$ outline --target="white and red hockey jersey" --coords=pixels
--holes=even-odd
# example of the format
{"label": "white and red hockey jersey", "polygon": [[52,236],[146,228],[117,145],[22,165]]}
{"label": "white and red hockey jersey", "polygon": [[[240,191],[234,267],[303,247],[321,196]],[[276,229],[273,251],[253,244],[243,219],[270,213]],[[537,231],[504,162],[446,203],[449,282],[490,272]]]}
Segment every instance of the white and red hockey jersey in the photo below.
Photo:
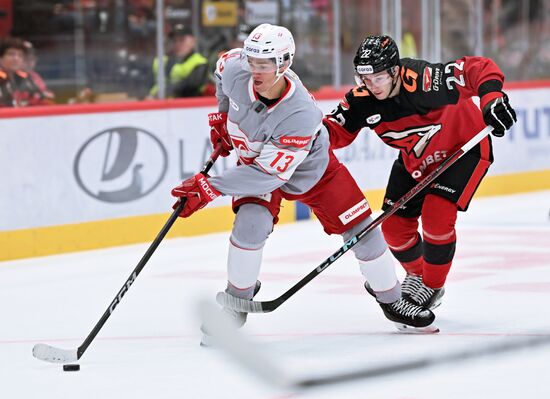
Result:
{"label": "white and red hockey jersey", "polygon": [[235,151],[239,159],[239,165],[226,170],[223,174],[209,178],[209,183],[223,194],[235,196],[267,194],[278,188],[290,194],[301,194],[307,192],[319,181],[326,169],[329,157],[328,151],[329,145],[328,134],[322,123],[323,114],[311,95],[292,71],[287,70],[282,78],[287,82],[286,90],[275,104],[267,106],[260,101],[253,87],[251,73],[241,66],[246,60],[240,49],[233,49],[218,60],[216,71],[219,112],[228,112],[227,128]]}

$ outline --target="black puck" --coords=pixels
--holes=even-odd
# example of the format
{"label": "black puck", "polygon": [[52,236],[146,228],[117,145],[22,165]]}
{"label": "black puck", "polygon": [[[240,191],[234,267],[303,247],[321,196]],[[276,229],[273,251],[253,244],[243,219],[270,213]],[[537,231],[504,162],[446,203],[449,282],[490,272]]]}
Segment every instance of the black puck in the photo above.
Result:
{"label": "black puck", "polygon": [[63,365],[63,370],[66,371],[79,371],[80,369],[80,365],[78,364],[67,364]]}

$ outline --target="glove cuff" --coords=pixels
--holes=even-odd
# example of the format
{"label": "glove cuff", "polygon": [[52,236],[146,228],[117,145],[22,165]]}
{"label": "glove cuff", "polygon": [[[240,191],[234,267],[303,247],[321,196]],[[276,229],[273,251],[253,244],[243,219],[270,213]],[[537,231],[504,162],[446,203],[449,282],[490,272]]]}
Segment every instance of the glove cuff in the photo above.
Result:
{"label": "glove cuff", "polygon": [[209,126],[213,126],[218,125],[221,123],[225,123],[227,120],[227,113],[223,112],[217,112],[213,113],[209,113],[208,116],[209,122]]}
{"label": "glove cuff", "polygon": [[504,97],[504,94],[501,92],[490,92],[483,96],[480,100],[480,106],[481,110],[483,110],[487,104],[488,104],[495,99]]}
{"label": "glove cuff", "polygon": [[198,174],[196,177],[196,181],[201,191],[203,192],[204,196],[209,202],[212,201],[221,195],[222,195],[222,193],[215,189],[209,182],[206,176],[202,174]]}

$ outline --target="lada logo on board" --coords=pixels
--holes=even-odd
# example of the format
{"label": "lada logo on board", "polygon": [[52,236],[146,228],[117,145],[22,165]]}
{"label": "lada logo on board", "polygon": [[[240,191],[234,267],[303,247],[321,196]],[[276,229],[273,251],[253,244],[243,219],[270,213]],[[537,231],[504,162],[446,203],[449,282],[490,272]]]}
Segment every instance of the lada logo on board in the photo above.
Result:
{"label": "lada logo on board", "polygon": [[166,174],[167,168],[167,153],[161,142],[151,133],[140,128],[128,127],[114,127],[96,134],[86,141],[78,151],[74,161],[73,172],[78,185],[89,195],[101,201],[112,203],[120,203],[134,201],[148,194],[158,186]]}

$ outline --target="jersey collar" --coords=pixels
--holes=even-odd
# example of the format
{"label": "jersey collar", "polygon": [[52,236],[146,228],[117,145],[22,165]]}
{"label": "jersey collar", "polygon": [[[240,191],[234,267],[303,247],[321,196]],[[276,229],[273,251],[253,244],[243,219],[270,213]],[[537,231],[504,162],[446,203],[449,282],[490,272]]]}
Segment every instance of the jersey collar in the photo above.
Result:
{"label": "jersey collar", "polygon": [[[287,84],[286,88],[277,102],[267,107],[267,113],[271,112],[282,102],[286,100],[292,96],[296,89],[295,83],[290,79],[285,76],[283,76]],[[253,80],[251,76],[248,85],[248,90],[250,99],[252,102],[259,101],[258,95],[253,87]]]}

